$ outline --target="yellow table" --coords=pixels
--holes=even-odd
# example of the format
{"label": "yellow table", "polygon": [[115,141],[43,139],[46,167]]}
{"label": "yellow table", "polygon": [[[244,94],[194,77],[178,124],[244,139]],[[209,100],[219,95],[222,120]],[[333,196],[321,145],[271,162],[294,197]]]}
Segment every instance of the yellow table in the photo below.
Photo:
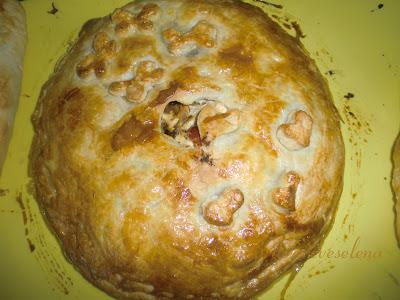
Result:
{"label": "yellow table", "polygon": [[[400,125],[400,0],[382,0],[383,8],[377,1],[367,0],[340,1],[334,0],[277,0],[276,4],[282,4],[283,8],[258,2],[257,4],[282,23],[297,22],[306,36],[302,41],[327,78],[335,101],[343,120],[342,126],[346,144],[346,165],[344,189],[333,229],[328,236],[320,253],[306,263],[288,287],[286,294],[281,297],[281,293],[290,275],[284,276],[258,299],[338,299],[342,300],[351,299],[400,299],[400,251],[396,244],[394,229],[393,199],[389,185],[391,168],[390,155],[392,145]],[[125,4],[127,0],[59,0],[54,3],[58,13],[50,14],[52,0],[27,0],[22,3],[27,13],[29,40],[25,63],[23,86],[14,134],[0,183],[0,299],[110,299],[106,295],[86,282],[65,260],[54,237],[49,232],[31,195],[27,170],[28,154],[32,136],[31,116],[42,85],[52,71],[56,62],[77,34],[85,20],[107,14],[115,7]],[[293,35],[295,30],[287,28]]]}

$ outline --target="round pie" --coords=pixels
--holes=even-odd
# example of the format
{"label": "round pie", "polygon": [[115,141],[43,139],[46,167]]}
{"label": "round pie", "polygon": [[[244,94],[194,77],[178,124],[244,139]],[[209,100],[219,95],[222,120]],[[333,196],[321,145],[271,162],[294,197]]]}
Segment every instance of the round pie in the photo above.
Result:
{"label": "round pie", "polygon": [[303,261],[316,252],[331,225],[342,187],[344,152],[338,114],[334,106],[326,83],[299,41],[290,36],[258,8],[234,0],[170,0],[166,1],[136,1],[116,10],[109,16],[87,22],[74,45],[56,67],[55,71],[43,88],[33,119],[35,134],[32,146],[30,173],[35,185],[36,196],[67,257],[88,280],[115,297],[125,299],[248,299],[296,264]]}

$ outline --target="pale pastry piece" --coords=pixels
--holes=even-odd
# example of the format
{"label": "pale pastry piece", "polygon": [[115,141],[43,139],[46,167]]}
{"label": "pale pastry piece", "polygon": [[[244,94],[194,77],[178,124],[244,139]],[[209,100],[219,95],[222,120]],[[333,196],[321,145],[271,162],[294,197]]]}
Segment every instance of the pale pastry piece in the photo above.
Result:
{"label": "pale pastry piece", "polygon": [[400,216],[399,218],[400,212],[400,134],[399,134],[395,142],[393,149],[392,157],[393,161],[392,184],[393,192],[394,190],[395,202],[395,210],[396,216],[395,225],[397,238],[399,245],[400,243]]}
{"label": "pale pastry piece", "polygon": [[248,299],[264,289],[297,263],[309,258],[320,245],[332,224],[342,186],[344,154],[339,118],[325,81],[299,41],[290,36],[258,8],[235,0],[161,0],[155,1],[141,0],[117,9],[108,16],[87,22],[73,47],[63,59],[43,88],[33,118],[35,133],[31,150],[30,173],[35,185],[36,197],[69,260],[88,280],[114,297],[121,299]]}
{"label": "pale pastry piece", "polygon": [[13,126],[16,112],[18,107],[22,77],[22,70],[25,51],[26,39],[26,24],[24,8],[15,0],[0,0],[0,176],[7,153],[8,147],[12,134]]}

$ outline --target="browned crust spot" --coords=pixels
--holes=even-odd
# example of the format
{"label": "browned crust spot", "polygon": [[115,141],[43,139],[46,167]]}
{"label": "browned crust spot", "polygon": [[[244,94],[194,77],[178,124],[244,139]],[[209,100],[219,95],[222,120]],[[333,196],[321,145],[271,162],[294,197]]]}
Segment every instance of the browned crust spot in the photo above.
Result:
{"label": "browned crust spot", "polygon": [[243,205],[244,201],[244,196],[242,192],[238,189],[233,189],[229,188],[224,191],[216,200],[211,201],[204,207],[203,211],[203,215],[206,221],[212,225],[221,226],[225,226],[230,225],[233,221],[233,216],[236,211]]}
{"label": "browned crust spot", "polygon": [[[278,137],[282,145],[283,145],[290,150],[296,150],[300,148],[304,148],[309,146],[312,131],[313,121],[311,117],[304,111],[300,110],[295,113],[293,117],[293,122],[291,123],[282,124],[278,129]],[[295,145],[291,145],[289,141],[285,141],[284,137],[279,138],[279,135],[283,135],[287,138],[293,141]]]}
{"label": "browned crust spot", "polygon": [[135,78],[130,80],[125,81],[113,82],[109,87],[109,91],[111,95],[118,96],[124,96],[128,101],[137,102],[142,101],[145,97],[145,90],[147,85],[153,85],[161,80],[164,74],[164,69],[158,68],[154,62],[150,61],[145,61],[140,63],[137,69]]}
{"label": "browned crust spot", "polygon": [[151,141],[155,137],[157,133],[154,129],[155,123],[151,120],[147,120],[142,122],[137,119],[135,115],[132,116],[120,126],[113,136],[111,142],[112,149],[115,151],[121,150],[123,148],[137,144],[144,144]]}
{"label": "browned crust spot", "polygon": [[294,211],[295,209],[295,201],[297,189],[301,179],[299,175],[292,171],[286,174],[285,179],[287,186],[283,188],[279,188],[275,189],[272,193],[272,197],[275,203],[284,208],[289,210],[290,211]]}
{"label": "browned crust spot", "polygon": [[114,57],[117,51],[117,44],[115,40],[111,40],[109,36],[104,32],[99,32],[95,37],[93,41],[93,48],[94,52],[87,55],[79,62],[76,68],[76,71],[79,77],[83,79],[88,79],[94,74],[100,79],[108,77],[108,66],[107,61]]}
{"label": "browned crust spot", "polygon": [[179,33],[175,28],[170,28],[164,31],[163,34],[164,39],[168,42],[168,49],[172,54],[177,55],[184,55],[198,47],[211,48],[215,47],[216,43],[216,30],[214,26],[210,24],[206,21],[202,20],[197,23],[191,30],[185,33]]}
{"label": "browned crust spot", "polygon": [[115,27],[115,32],[119,35],[125,35],[136,27],[142,30],[149,30],[153,29],[154,25],[152,20],[159,16],[160,12],[160,7],[156,4],[151,3],[145,5],[136,17],[128,11],[123,9],[119,9],[115,10],[111,17],[112,21],[116,24]]}
{"label": "browned crust spot", "polygon": [[151,107],[155,107],[159,105],[161,105],[167,102],[171,97],[175,95],[180,86],[178,82],[171,82],[168,88],[160,91],[158,94],[158,96],[148,105]]}

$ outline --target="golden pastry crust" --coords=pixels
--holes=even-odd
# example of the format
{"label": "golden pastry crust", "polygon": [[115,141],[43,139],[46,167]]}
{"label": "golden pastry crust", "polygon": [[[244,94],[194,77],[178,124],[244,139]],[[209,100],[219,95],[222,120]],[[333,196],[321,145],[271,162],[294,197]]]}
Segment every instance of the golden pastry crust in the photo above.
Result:
{"label": "golden pastry crust", "polygon": [[153,1],[132,2],[109,16],[88,22],[83,28],[75,45],[59,64],[42,91],[33,119],[35,134],[31,151],[30,171],[36,188],[36,197],[70,261],[92,282],[115,297],[127,299],[247,299],[263,289],[297,262],[307,259],[320,244],[331,224],[342,187],[344,152],[338,117],[326,84],[315,65],[299,42],[287,34],[258,8],[236,1],[187,0]]}
{"label": "golden pastry crust", "polygon": [[0,0],[0,176],[6,156],[9,142],[11,138],[15,115],[19,101],[22,76],[23,59],[25,51],[26,39],[26,29],[25,12],[21,5],[15,0]]}
{"label": "golden pastry crust", "polygon": [[393,191],[394,191],[395,201],[395,207],[396,217],[395,226],[397,238],[399,244],[400,246],[400,216],[399,218],[400,212],[400,134],[399,134],[395,142],[393,149],[392,159],[393,159],[392,185]]}

